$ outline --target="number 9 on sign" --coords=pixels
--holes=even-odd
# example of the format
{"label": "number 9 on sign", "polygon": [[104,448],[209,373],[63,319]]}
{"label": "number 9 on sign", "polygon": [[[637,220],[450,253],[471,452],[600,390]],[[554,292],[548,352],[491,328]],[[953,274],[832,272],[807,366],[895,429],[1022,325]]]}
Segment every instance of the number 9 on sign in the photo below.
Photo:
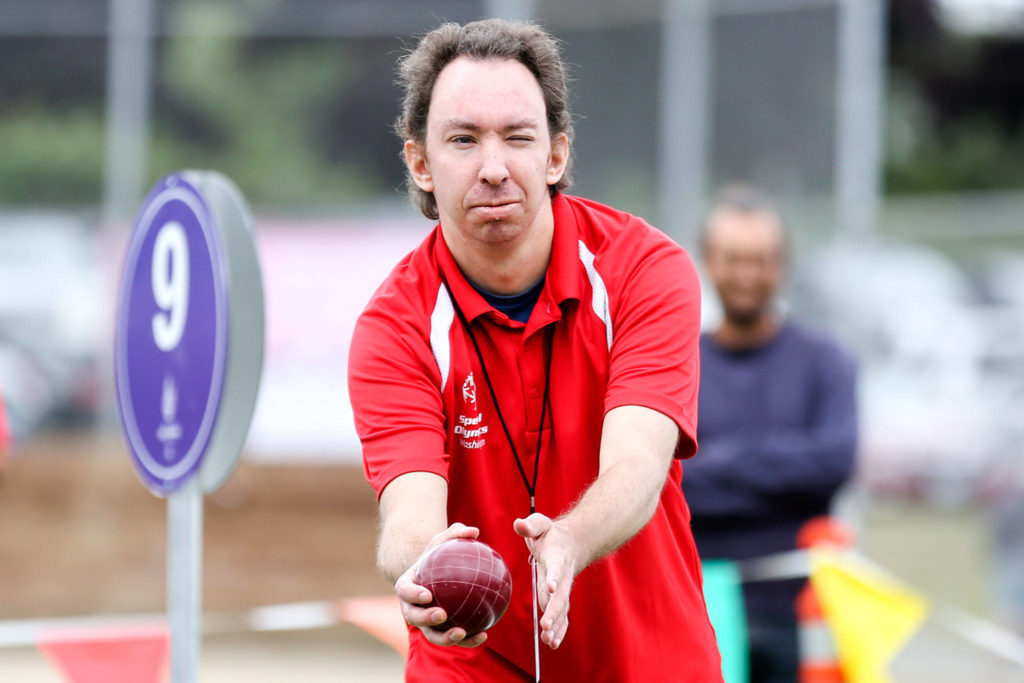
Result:
{"label": "number 9 on sign", "polygon": [[[263,342],[263,311],[262,282],[248,210],[240,193],[228,179],[212,171],[184,171],[164,177],[153,187],[138,214],[128,244],[120,292],[115,339],[115,383],[122,426],[137,472],[145,485],[158,496],[172,494],[196,476],[203,492],[217,490],[236,465],[253,412],[261,369]],[[236,293],[229,306],[228,291]]]}
{"label": "number 9 on sign", "polygon": [[189,281],[188,245],[184,228],[179,222],[173,221],[165,224],[157,234],[153,248],[152,265],[152,288],[155,301],[159,309],[152,317],[152,329],[154,341],[159,349],[166,352],[175,349],[181,340],[185,327],[188,309]]}

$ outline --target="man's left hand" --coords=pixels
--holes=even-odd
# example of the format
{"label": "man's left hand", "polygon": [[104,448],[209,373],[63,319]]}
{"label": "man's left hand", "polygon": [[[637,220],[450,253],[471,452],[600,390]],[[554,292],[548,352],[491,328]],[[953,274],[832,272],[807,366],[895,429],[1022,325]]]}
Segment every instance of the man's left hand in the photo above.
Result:
{"label": "man's left hand", "polygon": [[563,640],[567,631],[571,589],[574,578],[577,561],[577,547],[570,533],[557,522],[540,513],[535,513],[524,519],[515,519],[513,527],[515,532],[524,538],[538,569],[536,589],[540,608],[543,612],[540,623],[542,641],[553,649],[557,649]]}

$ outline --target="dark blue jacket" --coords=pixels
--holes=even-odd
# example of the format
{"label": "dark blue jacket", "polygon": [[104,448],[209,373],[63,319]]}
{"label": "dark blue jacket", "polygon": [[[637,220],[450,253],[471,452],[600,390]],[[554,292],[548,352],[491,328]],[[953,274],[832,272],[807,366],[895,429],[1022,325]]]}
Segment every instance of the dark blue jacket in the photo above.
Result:
{"label": "dark blue jacket", "polygon": [[[800,526],[810,518],[828,513],[831,499],[853,471],[857,438],[856,369],[854,360],[829,339],[790,321],[763,347],[735,352],[719,346],[709,334],[702,335],[698,430],[699,453],[684,463],[683,489],[693,516],[693,532],[702,558],[747,559],[793,549]],[[767,582],[744,587],[749,610],[789,615],[801,582]]]}

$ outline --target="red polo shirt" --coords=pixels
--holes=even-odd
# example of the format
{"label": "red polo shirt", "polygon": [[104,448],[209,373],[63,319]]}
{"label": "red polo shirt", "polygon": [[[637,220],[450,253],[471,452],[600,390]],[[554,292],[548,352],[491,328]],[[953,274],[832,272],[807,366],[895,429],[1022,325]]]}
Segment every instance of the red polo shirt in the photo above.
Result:
{"label": "red polo shirt", "polygon": [[[415,470],[437,473],[449,482],[448,519],[480,527],[480,538],[503,555],[513,575],[512,605],[481,648],[435,647],[412,628],[406,681],[533,681],[533,627],[528,554],[524,541],[512,531],[513,519],[529,514],[529,496],[498,418],[478,357],[441,281],[442,272],[475,335],[503,415],[527,474],[532,475],[538,438],[542,439],[536,491],[536,510],[554,518],[568,510],[598,475],[601,429],[605,412],[622,405],[643,405],[671,417],[681,429],[678,459],[695,453],[698,380],[699,284],[692,262],[678,245],[638,218],[583,199],[559,194],[553,198],[555,225],[552,256],[541,295],[527,323],[516,322],[491,307],[459,272],[438,227],[395,269],[374,296],[356,325],[350,356],[350,391],[368,479],[379,495],[393,478]],[[621,549],[582,571],[572,586],[569,632],[558,650],[541,647],[541,672],[545,682],[719,681],[720,660],[702,596],[700,567],[680,486],[681,466],[674,462],[652,520]],[[550,411],[538,436],[544,393],[548,333],[551,337]]]}

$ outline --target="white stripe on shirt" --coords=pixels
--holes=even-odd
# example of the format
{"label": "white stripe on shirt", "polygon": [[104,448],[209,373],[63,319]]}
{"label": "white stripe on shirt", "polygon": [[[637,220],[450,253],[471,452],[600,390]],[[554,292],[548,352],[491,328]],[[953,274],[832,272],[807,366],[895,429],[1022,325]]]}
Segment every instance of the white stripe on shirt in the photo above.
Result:
{"label": "white stripe on shirt", "polygon": [[579,245],[580,258],[586,270],[592,289],[592,306],[595,313],[605,323],[607,346],[611,349],[613,338],[612,322],[610,312],[608,294],[603,280],[596,270],[594,262],[595,256],[587,247],[581,239]]}
{"label": "white stripe on shirt", "polygon": [[451,301],[445,288],[442,283],[439,288],[435,306],[431,315],[430,342],[433,354],[441,375],[441,392],[444,392],[448,380],[450,364],[450,331],[454,318],[454,312]]}

